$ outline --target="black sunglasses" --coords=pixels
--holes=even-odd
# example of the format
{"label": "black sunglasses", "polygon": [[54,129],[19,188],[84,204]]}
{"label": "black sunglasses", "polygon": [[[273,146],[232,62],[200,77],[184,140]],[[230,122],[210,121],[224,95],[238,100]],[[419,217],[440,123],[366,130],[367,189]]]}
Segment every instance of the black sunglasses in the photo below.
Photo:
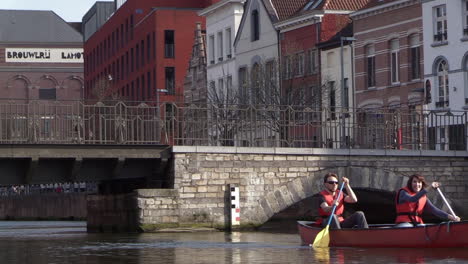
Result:
{"label": "black sunglasses", "polygon": [[327,181],[328,184],[338,184],[338,181]]}

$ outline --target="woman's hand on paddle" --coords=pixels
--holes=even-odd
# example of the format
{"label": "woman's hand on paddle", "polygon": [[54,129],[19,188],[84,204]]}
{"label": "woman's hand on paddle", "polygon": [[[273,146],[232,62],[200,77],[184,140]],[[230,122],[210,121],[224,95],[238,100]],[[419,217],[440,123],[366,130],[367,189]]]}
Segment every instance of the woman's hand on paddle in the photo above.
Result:
{"label": "woman's hand on paddle", "polygon": [[435,189],[439,188],[440,187],[440,183],[438,182],[432,182],[431,185],[432,188]]}
{"label": "woman's hand on paddle", "polygon": [[448,216],[448,217],[450,221],[460,222],[459,221],[461,220],[460,217],[451,215],[450,213]]}

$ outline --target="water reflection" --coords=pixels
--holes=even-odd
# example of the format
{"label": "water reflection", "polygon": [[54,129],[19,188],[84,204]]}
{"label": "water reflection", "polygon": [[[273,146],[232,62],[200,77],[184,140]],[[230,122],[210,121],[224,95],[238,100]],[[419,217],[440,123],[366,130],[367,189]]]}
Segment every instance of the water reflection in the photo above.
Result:
{"label": "water reflection", "polygon": [[126,234],[86,234],[85,223],[69,222],[0,222],[0,258],[3,263],[84,263],[88,264],[127,263],[136,263],[140,264],[153,263],[206,263],[227,264],[250,263],[429,263],[464,263],[468,262],[468,253],[466,249],[359,249],[345,248],[313,249],[308,246],[302,246],[297,232],[292,234],[256,232],[243,232],[223,233],[219,232],[205,233]]}

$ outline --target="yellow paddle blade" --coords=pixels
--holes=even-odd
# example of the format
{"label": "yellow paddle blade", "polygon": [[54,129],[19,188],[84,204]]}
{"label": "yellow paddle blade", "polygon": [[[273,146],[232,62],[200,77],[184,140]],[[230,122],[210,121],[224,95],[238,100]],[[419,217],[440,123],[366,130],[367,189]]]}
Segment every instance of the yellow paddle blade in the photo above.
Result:
{"label": "yellow paddle blade", "polygon": [[329,247],[330,238],[329,235],[329,225],[327,225],[323,230],[318,233],[312,245],[315,248],[322,248]]}

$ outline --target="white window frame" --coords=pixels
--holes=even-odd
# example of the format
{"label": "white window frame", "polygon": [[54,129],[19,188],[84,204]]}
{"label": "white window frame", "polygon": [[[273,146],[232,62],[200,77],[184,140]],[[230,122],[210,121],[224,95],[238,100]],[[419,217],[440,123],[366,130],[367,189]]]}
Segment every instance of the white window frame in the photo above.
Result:
{"label": "white window frame", "polygon": [[317,72],[318,70],[318,49],[315,48],[308,51],[309,59],[309,74],[312,74]]}
{"label": "white window frame", "polygon": [[208,45],[209,55],[210,65],[213,64],[215,64],[216,60],[215,53],[215,38],[214,34],[210,35],[209,34],[209,38]]}
{"label": "white window frame", "polygon": [[227,59],[228,59],[232,58],[232,33],[231,28],[226,28],[225,30],[225,34],[226,42],[225,40],[226,46],[226,55]]}
{"label": "white window frame", "polygon": [[398,39],[394,39],[390,41],[390,46],[391,54],[390,58],[391,78],[391,83],[393,84],[397,84],[400,82],[399,79],[399,41]]}
{"label": "white window frame", "polygon": [[[442,60],[437,63],[437,77],[438,97],[438,102],[449,102],[449,78],[448,67],[448,63],[446,60]],[[442,107],[446,107],[444,106],[448,105],[444,103]],[[445,63],[445,66],[441,65]]]}
{"label": "white window frame", "polygon": [[296,60],[297,58],[296,66],[297,70],[296,71],[296,76],[300,77],[304,75],[304,63],[305,57],[304,52],[299,52],[301,53],[296,54]]}
{"label": "white window frame", "polygon": [[218,62],[222,62],[224,57],[224,53],[223,38],[223,32],[221,31],[220,30],[217,34],[217,44]]}
{"label": "white window frame", "polygon": [[447,20],[446,5],[444,4],[445,5],[441,5],[433,7],[433,11],[434,33],[434,42],[442,42],[447,41],[447,33],[448,29]]}

